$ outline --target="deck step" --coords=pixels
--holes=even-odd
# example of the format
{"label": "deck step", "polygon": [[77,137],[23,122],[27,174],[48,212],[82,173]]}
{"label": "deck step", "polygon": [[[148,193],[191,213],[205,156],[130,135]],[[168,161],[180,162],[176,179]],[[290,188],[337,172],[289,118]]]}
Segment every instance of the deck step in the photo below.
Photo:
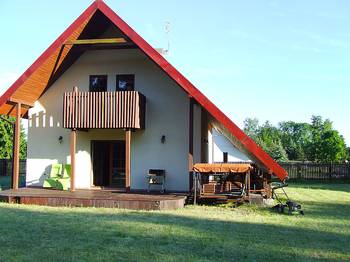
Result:
{"label": "deck step", "polygon": [[0,192],[0,198],[3,202],[25,204],[53,206],[84,207],[94,207],[117,208],[140,210],[162,210],[183,208],[187,197],[183,195],[158,195],[127,193],[123,193],[111,191],[97,190],[77,190],[73,192],[36,188],[21,188],[17,190],[6,190]]}

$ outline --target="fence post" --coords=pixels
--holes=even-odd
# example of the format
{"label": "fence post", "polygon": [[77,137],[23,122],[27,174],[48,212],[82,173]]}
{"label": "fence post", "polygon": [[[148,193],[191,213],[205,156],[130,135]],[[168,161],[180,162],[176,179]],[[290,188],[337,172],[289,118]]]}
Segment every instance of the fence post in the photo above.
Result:
{"label": "fence post", "polygon": [[329,176],[329,180],[332,180],[332,164],[330,163],[328,168]]}
{"label": "fence post", "polygon": [[298,162],[297,167],[297,179],[300,180],[301,178],[301,166]]}

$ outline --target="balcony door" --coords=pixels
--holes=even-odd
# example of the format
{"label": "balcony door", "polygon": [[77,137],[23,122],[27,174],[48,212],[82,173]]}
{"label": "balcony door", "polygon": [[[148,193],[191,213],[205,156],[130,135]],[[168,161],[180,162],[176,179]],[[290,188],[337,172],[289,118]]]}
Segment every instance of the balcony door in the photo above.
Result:
{"label": "balcony door", "polygon": [[94,186],[106,187],[117,188],[125,188],[125,141],[92,141],[93,183]]}

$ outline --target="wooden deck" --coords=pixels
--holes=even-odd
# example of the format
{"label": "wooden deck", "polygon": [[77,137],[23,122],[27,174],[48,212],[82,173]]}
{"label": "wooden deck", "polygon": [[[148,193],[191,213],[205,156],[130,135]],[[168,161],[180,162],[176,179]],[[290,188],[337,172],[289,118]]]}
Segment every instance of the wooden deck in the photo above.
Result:
{"label": "wooden deck", "polygon": [[77,190],[74,192],[35,188],[19,188],[21,189],[0,191],[0,201],[9,203],[30,204],[35,205],[58,206],[81,207],[93,207],[116,208],[120,208],[138,210],[161,210],[183,208],[186,200],[186,196],[182,195],[169,194],[163,195],[132,193],[123,193],[111,190]]}

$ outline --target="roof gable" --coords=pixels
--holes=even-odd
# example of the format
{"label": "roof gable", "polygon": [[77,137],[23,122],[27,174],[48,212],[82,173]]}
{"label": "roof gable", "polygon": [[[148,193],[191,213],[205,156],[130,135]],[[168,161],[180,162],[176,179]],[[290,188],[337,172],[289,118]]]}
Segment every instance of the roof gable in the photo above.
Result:
{"label": "roof gable", "polygon": [[[199,90],[139,35],[111,9],[102,0],[97,0],[90,5],[55,41],[23,74],[5,93],[0,99],[0,114],[11,114],[12,106],[5,103],[11,98],[20,99],[25,99],[32,104],[38,99],[50,84],[50,81],[54,81],[56,77],[63,73],[66,68],[79,57],[79,52],[75,56],[70,52],[73,47],[63,44],[68,40],[75,40],[82,36],[87,29],[90,21],[100,12],[153,61],[163,70],[181,87],[204,108],[208,111],[213,118],[228,131],[245,151],[268,170],[283,180],[287,177],[286,171],[279,165],[236,125],[220,110]],[[93,32],[88,33],[93,34]]]}

